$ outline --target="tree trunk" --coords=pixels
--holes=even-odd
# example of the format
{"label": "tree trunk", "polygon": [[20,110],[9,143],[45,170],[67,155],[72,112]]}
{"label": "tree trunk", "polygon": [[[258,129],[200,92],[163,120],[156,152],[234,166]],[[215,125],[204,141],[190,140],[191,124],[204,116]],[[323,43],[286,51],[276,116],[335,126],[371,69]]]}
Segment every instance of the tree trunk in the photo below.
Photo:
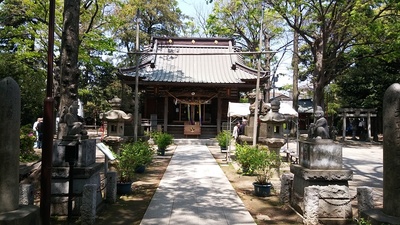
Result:
{"label": "tree trunk", "polygon": [[[70,0],[64,1],[63,26],[61,49],[61,61],[60,92],[60,101],[59,106],[60,118],[60,122],[62,122],[64,112],[66,111],[73,101],[77,101],[78,97],[78,87],[79,75],[80,75],[78,67],[79,39],[79,26],[80,4],[80,0]],[[60,138],[66,135],[66,128],[63,126],[59,126],[58,137]]]}
{"label": "tree trunk", "polygon": [[322,82],[315,82],[314,85],[314,99],[313,104],[314,110],[315,110],[317,106],[321,106],[324,110],[325,109],[324,100],[324,87],[325,87]]}
{"label": "tree trunk", "polygon": [[316,38],[313,49],[315,62],[315,68],[313,73],[314,83],[314,93],[313,106],[314,110],[315,110],[317,106],[321,106],[324,110],[324,84],[326,83],[324,73],[324,63],[323,59],[324,53],[323,41],[322,38]]}

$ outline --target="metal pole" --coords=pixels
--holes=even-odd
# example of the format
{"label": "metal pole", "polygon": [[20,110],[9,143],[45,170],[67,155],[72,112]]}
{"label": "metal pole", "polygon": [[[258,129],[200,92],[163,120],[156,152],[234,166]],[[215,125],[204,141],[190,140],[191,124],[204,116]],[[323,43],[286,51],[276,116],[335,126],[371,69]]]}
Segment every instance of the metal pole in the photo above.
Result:
{"label": "metal pole", "polygon": [[[258,62],[257,77],[256,88],[255,107],[254,117],[253,134],[253,147],[255,147],[257,143],[257,138],[258,124],[258,120],[259,100],[259,95],[260,91],[259,88],[260,84],[260,80],[261,60],[261,53],[258,56]],[[264,11],[264,6],[262,6],[262,11],[261,22],[260,31],[259,50],[261,52],[262,44],[263,23]]]}
{"label": "metal pole", "polygon": [[[68,222],[72,222],[72,204],[74,196],[73,183],[74,178],[73,173],[74,173],[73,171],[75,162],[74,161],[70,161],[69,164],[69,182],[68,199],[68,212],[67,219],[68,217]],[[67,145],[66,148],[68,147]]]}
{"label": "metal pole", "polygon": [[54,118],[54,100],[52,95],[53,87],[53,60],[54,38],[55,12],[55,0],[50,0],[49,11],[49,21],[48,42],[47,77],[46,98],[44,101],[44,123],[43,142],[42,155],[41,178],[41,188],[40,209],[41,219],[43,225],[50,225],[50,215],[51,193],[51,181],[52,159],[53,140]]}
{"label": "metal pole", "polygon": [[[135,86],[135,106],[134,104],[135,110],[134,129],[134,139],[135,143],[137,141],[138,133],[138,120],[139,112],[138,114],[139,106],[138,92],[139,72],[139,64],[140,54],[136,55],[136,67]],[[136,17],[136,47],[135,45],[136,52],[139,52],[139,14],[140,12],[138,8]]]}

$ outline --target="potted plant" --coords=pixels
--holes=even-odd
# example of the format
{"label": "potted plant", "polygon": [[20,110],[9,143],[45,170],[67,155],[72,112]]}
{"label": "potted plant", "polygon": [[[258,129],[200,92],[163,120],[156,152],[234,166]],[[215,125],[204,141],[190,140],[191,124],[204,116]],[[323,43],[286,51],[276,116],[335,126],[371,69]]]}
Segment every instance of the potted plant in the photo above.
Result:
{"label": "potted plant", "polygon": [[142,141],[138,141],[129,146],[132,148],[133,154],[134,159],[132,163],[133,163],[135,168],[135,172],[139,173],[143,173],[145,169],[146,166],[151,163],[152,160],[154,155],[154,151],[152,147],[147,143],[149,142]]}
{"label": "potted plant", "polygon": [[216,137],[219,147],[220,145],[221,151],[221,152],[225,152],[227,151],[227,147],[230,143],[231,139],[231,135],[229,131],[228,130],[224,130],[220,132],[219,132]]}
{"label": "potted plant", "polygon": [[117,192],[120,194],[126,194],[130,193],[133,180],[135,175],[135,171],[141,166],[145,166],[151,162],[153,157],[153,149],[149,146],[147,142],[139,141],[135,142],[130,142],[126,143],[121,146],[120,153],[117,157],[117,162],[116,167],[119,177],[117,187]]}
{"label": "potted plant", "polygon": [[154,138],[154,143],[156,144],[158,148],[157,150],[159,155],[165,155],[165,151],[167,147],[173,143],[173,136],[170,134],[163,132],[156,132],[152,134],[153,140]]}
{"label": "potted plant", "polygon": [[280,158],[278,154],[274,151],[270,151],[268,148],[264,147],[255,146],[251,146],[246,143],[242,145],[236,145],[236,153],[235,151],[236,160],[241,167],[243,173],[247,175],[256,175],[255,181],[253,184],[254,188],[254,192],[256,196],[269,196],[271,187],[270,179],[272,175],[273,170],[279,163]]}
{"label": "potted plant", "polygon": [[256,176],[255,182],[253,183],[255,196],[265,197],[270,195],[272,185],[270,179],[272,175],[273,169],[280,165],[279,161],[280,159],[279,155],[274,151],[270,151],[267,147],[258,148],[254,158],[252,166],[254,168],[254,172]]}

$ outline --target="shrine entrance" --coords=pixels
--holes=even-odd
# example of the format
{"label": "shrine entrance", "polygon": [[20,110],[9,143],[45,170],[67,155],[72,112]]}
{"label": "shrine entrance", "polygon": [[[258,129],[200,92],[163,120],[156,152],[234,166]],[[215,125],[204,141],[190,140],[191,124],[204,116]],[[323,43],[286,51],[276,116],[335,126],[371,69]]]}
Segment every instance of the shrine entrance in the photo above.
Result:
{"label": "shrine entrance", "polygon": [[342,140],[345,140],[346,133],[351,131],[352,139],[356,139],[358,135],[360,140],[369,141],[371,140],[371,118],[377,116],[376,109],[353,108],[342,108],[337,111],[339,111],[339,115],[342,119],[343,122],[342,127]]}
{"label": "shrine entrance", "polygon": [[177,122],[182,121],[187,121],[192,123],[197,122],[201,123],[202,124],[209,124],[211,121],[211,105],[210,103],[206,104],[192,104],[179,103],[175,104],[175,113],[173,119],[173,121]]}

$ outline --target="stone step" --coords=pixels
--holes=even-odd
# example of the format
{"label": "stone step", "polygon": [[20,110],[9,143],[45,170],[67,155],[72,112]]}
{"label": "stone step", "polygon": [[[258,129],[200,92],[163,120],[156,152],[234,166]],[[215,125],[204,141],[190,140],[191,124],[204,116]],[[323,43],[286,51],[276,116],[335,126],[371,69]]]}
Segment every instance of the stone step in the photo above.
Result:
{"label": "stone step", "polygon": [[217,146],[218,144],[217,140],[215,138],[203,139],[195,139],[181,138],[177,138],[179,139],[174,139],[174,144],[179,145],[202,145],[213,146]]}

